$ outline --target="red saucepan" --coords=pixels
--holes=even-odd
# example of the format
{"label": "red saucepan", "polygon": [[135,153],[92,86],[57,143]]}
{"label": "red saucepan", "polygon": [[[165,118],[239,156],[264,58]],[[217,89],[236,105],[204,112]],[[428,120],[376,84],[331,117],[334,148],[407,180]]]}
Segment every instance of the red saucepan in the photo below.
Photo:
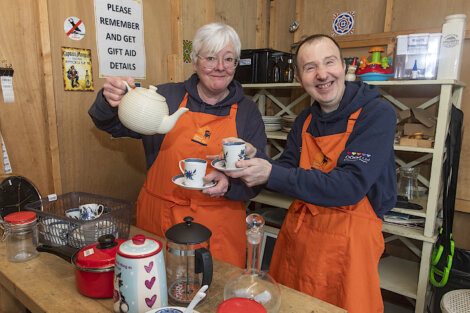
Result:
{"label": "red saucepan", "polygon": [[113,235],[104,235],[98,238],[98,242],[84,247],[72,254],[70,251],[64,251],[64,246],[60,247],[54,247],[42,246],[37,249],[40,251],[49,252],[58,255],[73,264],[75,268],[76,285],[79,292],[84,295],[93,298],[112,298],[114,289],[113,286],[115,259],[119,245],[125,240],[119,239],[115,239]]}

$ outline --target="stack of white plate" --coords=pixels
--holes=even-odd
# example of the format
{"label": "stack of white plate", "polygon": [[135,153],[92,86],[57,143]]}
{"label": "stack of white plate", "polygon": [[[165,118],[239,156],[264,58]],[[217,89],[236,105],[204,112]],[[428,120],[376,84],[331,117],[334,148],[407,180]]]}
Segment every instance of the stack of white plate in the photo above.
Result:
{"label": "stack of white plate", "polygon": [[281,130],[285,132],[290,132],[291,129],[296,117],[298,117],[295,115],[286,115],[282,117]]}
{"label": "stack of white plate", "polygon": [[265,131],[269,132],[272,131],[276,131],[281,130],[282,126],[281,125],[282,118],[281,117],[273,116],[262,116],[263,121],[265,126]]}

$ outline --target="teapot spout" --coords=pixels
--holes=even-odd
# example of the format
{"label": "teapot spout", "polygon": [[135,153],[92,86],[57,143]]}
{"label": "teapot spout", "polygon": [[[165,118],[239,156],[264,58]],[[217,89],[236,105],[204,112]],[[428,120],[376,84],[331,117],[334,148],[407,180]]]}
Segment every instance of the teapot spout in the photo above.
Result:
{"label": "teapot spout", "polygon": [[190,109],[186,108],[179,108],[176,112],[171,115],[167,116],[164,117],[158,131],[159,134],[165,134],[169,132],[175,125],[178,119],[185,113]]}

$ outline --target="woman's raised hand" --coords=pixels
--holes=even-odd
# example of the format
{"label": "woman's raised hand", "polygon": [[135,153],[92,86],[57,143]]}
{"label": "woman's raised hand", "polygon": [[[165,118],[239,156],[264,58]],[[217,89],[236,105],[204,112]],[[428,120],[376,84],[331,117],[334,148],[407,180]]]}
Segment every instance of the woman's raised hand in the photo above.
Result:
{"label": "woman's raised hand", "polygon": [[135,87],[135,83],[133,77],[107,77],[103,86],[103,94],[108,103],[113,107],[117,107],[120,103],[122,98],[127,91],[127,88],[124,82],[125,81],[133,88]]}

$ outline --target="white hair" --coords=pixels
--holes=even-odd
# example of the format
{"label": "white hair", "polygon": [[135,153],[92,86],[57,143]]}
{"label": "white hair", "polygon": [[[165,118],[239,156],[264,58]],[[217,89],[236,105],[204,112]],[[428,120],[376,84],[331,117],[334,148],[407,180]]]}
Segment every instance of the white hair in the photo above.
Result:
{"label": "white hair", "polygon": [[194,37],[192,45],[191,59],[193,63],[196,63],[198,54],[202,51],[206,51],[210,54],[214,55],[218,53],[228,45],[231,44],[235,50],[236,58],[239,59],[241,51],[241,43],[238,34],[231,26],[221,23],[211,23],[205,25],[198,29]]}

